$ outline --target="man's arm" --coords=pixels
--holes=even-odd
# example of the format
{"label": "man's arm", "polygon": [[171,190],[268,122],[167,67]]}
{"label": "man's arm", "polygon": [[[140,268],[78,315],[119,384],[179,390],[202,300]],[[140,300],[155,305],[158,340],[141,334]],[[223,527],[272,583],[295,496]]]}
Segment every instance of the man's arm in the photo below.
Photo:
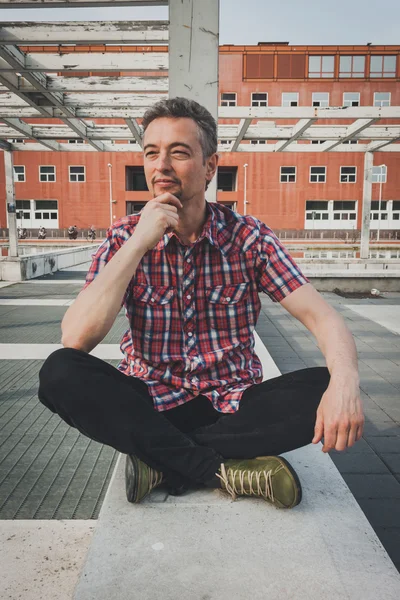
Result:
{"label": "man's arm", "polygon": [[354,340],[343,319],[322,297],[311,284],[304,284],[281,301],[281,305],[291,314],[304,324],[315,337],[324,356],[331,377],[329,386],[322,398],[318,410],[313,443],[317,443],[324,437],[323,452],[333,449],[342,450],[352,445],[361,438],[364,424],[364,419],[359,390],[359,378],[357,362],[357,354]]}

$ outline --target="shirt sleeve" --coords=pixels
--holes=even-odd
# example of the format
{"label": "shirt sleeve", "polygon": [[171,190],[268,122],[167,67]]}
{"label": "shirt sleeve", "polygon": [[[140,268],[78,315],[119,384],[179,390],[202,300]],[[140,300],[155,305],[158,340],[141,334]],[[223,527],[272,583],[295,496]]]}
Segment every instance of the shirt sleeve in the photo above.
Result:
{"label": "shirt sleeve", "polygon": [[264,292],[275,302],[279,302],[295,290],[305,284],[309,282],[293,259],[285,249],[273,231],[260,221],[260,234],[257,248],[256,267],[258,290]]}
{"label": "shirt sleeve", "polygon": [[[104,267],[113,257],[120,248],[125,240],[120,240],[113,229],[109,228],[107,231],[105,241],[101,244],[97,250],[92,256],[92,261],[86,276],[85,283],[81,291],[85,290],[96,277]],[[126,303],[130,289],[130,284],[126,290],[121,305],[122,306]]]}

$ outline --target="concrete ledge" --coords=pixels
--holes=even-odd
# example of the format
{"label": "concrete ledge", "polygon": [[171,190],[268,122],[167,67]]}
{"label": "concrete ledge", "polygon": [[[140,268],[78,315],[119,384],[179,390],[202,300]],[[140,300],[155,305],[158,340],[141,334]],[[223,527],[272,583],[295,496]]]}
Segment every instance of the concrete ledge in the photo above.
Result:
{"label": "concrete ledge", "polygon": [[31,279],[63,269],[90,261],[92,255],[97,249],[100,244],[92,245],[94,244],[64,249],[50,250],[40,253],[15,257],[0,257],[0,280],[9,281],[22,281]]}
{"label": "concrete ledge", "polygon": [[[400,594],[400,576],[354,498],[328,455],[322,453],[319,444],[291,452],[286,455],[299,474],[303,487],[303,502],[293,510],[278,510],[262,500],[254,498],[239,498],[234,502],[219,490],[197,490],[180,497],[171,497],[161,488],[156,489],[142,504],[132,505],[126,501],[124,485],[124,456],[120,456],[103,505],[84,568],[75,591],[74,600],[127,600],[132,598],[174,600],[250,600],[280,599],[318,600],[322,597],[332,600],[355,599],[372,600],[384,596],[385,600],[397,599]],[[264,366],[265,379],[276,375],[277,368],[257,335],[256,350]]]}
{"label": "concrete ledge", "polygon": [[376,288],[383,292],[400,292],[400,275],[395,276],[387,274],[382,275],[366,276],[362,274],[356,273],[349,274],[335,273],[326,274],[308,273],[305,270],[305,274],[316,289],[321,292],[331,292],[338,290],[345,293],[350,292],[370,293],[371,289]]}

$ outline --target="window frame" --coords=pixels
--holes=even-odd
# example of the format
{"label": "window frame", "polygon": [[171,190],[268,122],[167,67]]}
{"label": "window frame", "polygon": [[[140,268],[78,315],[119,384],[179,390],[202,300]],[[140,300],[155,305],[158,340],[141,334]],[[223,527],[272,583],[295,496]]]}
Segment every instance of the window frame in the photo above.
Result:
{"label": "window frame", "polygon": [[[268,92],[252,92],[251,95],[251,106],[254,107],[268,107]],[[253,96],[256,94],[265,94],[266,98],[266,100],[253,100]],[[265,102],[265,105],[261,105],[260,102]],[[254,104],[255,101],[258,104]]]}
{"label": "window frame", "polygon": [[290,94],[294,95],[294,93],[297,97],[297,103],[296,105],[298,108],[299,104],[299,92],[282,92],[281,99],[281,106],[283,107],[290,107],[293,105],[288,105],[286,106],[284,103],[284,99],[283,99],[285,94]]}
{"label": "window frame", "polygon": [[[322,108],[323,107],[329,107],[330,105],[330,92],[312,92],[312,107],[317,106]],[[317,94],[323,94],[327,96],[327,104],[326,104],[320,105],[322,104],[315,105],[314,102],[319,102],[321,101],[314,100],[314,96]],[[324,101],[323,101],[322,102],[326,102]]]}
{"label": "window frame", "polygon": [[[13,169],[14,181],[16,183],[22,182],[26,182],[26,169],[25,165],[13,165]],[[17,173],[15,172],[15,168],[21,168],[23,169],[23,173]],[[23,175],[23,179],[19,179],[20,174],[21,175]]]}
{"label": "window frame", "polygon": [[[42,183],[52,183],[56,182],[57,179],[56,174],[56,166],[54,165],[39,165],[39,182]],[[41,168],[52,168],[54,169],[54,173],[41,173]],[[47,178],[43,180],[41,179],[42,175],[47,177],[51,175],[54,175],[54,180],[50,180]]]}
{"label": "window frame", "polygon": [[[344,54],[339,56],[339,70],[338,75],[339,79],[362,79],[366,77],[366,55],[356,54],[352,55]],[[354,71],[354,59],[363,57],[364,61],[363,71]],[[342,58],[350,58],[351,60],[350,67],[350,71],[341,71],[341,64]]]}
{"label": "window frame", "polygon": [[[326,183],[327,179],[327,166],[323,165],[314,165],[309,167],[309,183]],[[324,169],[324,173],[314,174],[311,172],[313,168],[317,168]],[[312,181],[311,176],[312,178],[312,174],[314,177],[317,176],[317,181]],[[320,175],[324,177],[323,181],[319,179]]]}
{"label": "window frame", "polygon": [[[280,183],[296,183],[297,179],[297,167],[293,165],[288,166],[284,165],[285,166],[280,166]],[[294,168],[294,181],[291,181],[288,179],[285,181],[281,178],[284,176],[288,177],[293,176],[293,174],[291,173],[282,173],[282,169],[286,168]]]}
{"label": "window frame", "polygon": [[[380,176],[383,176],[382,183],[386,183],[387,181],[387,174],[388,168],[387,170],[387,165],[384,165],[385,168],[383,170],[381,165],[375,165],[372,167],[372,171],[371,182],[374,183],[380,183]],[[374,169],[380,169],[380,173],[375,173],[374,175]],[[374,177],[378,178],[374,180]]]}
{"label": "window frame", "polygon": [[[373,105],[374,107],[378,107],[391,106],[391,92],[384,92],[380,91],[378,92],[374,92],[374,96]],[[377,104],[376,95],[379,94],[388,94],[388,104]],[[386,101],[382,100],[378,102],[384,102]]]}
{"label": "window frame", "polygon": [[[342,102],[342,106],[345,107],[361,106],[361,103],[360,92],[343,92]],[[346,94],[351,94],[358,95],[358,104],[356,105],[350,104],[346,104],[345,97]]]}
{"label": "window frame", "polygon": [[[220,101],[221,104],[220,105],[224,107],[236,107],[237,105],[237,93],[235,92],[221,92]],[[231,94],[235,96],[235,100],[223,100],[223,96],[226,94]]]}
{"label": "window frame", "polygon": [[[353,165],[341,165],[340,167],[339,182],[343,184],[346,183],[352,183],[352,184],[357,182],[357,166]],[[348,181],[350,180],[344,181],[342,181],[342,176],[345,176],[350,177],[354,175],[352,174],[346,174],[342,173],[342,169],[344,168],[353,168],[355,169],[354,176],[355,177],[354,181]]]}
{"label": "window frame", "polygon": [[[378,55],[372,54],[370,58],[370,64],[369,77],[372,79],[381,79],[396,78],[397,60],[397,55],[388,54]],[[381,71],[373,71],[371,68],[373,58],[381,58],[382,66]],[[394,71],[385,71],[385,58],[395,58],[394,67]]]}
{"label": "window frame", "polygon": [[[74,183],[85,183],[86,181],[86,166],[84,165],[68,165],[69,177],[69,182]],[[78,180],[80,179],[73,180],[71,179],[71,175],[75,175],[78,176],[82,174],[80,173],[71,173],[71,167],[78,168],[76,167],[83,168],[83,173],[84,179],[82,180]]]}
{"label": "window frame", "polygon": [[[316,55],[310,54],[308,57],[308,79],[333,79],[335,76],[335,55]],[[310,71],[310,58],[319,58],[320,66],[319,71]],[[333,58],[333,66],[332,70],[326,71],[323,70],[323,58]]]}

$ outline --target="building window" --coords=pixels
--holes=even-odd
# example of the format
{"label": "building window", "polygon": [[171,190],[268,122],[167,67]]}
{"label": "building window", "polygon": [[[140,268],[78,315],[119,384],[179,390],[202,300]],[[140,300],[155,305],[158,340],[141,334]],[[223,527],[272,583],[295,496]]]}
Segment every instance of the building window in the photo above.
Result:
{"label": "building window", "polygon": [[315,107],[329,107],[329,93],[324,93],[321,92],[317,93],[313,93],[312,96],[312,106]]}
{"label": "building window", "polygon": [[344,166],[340,167],[340,182],[343,183],[345,182],[350,183],[355,183],[356,181],[356,167],[354,166],[349,167],[347,166]]}
{"label": "building window", "polygon": [[370,78],[396,78],[396,56],[387,56],[389,55],[382,56],[372,55],[370,63]]}
{"label": "building window", "polygon": [[365,78],[365,56],[340,56],[339,77],[346,78]]}
{"label": "building window", "polygon": [[[34,202],[35,206],[34,211],[34,220],[45,220],[54,221],[58,219],[58,202],[55,200],[40,200]],[[52,226],[55,227],[54,223]]]}
{"label": "building window", "polygon": [[13,139],[9,139],[8,141],[14,144],[23,144],[25,143],[25,139],[23,138],[11,138]]}
{"label": "building window", "polygon": [[333,201],[333,220],[356,221],[356,201]]}
{"label": "building window", "polygon": [[126,213],[127,215],[136,214],[140,212],[144,207],[147,204],[144,202],[135,202],[130,201],[126,202]]}
{"label": "building window", "polygon": [[334,56],[309,56],[309,72],[308,74],[309,78],[334,78]]}
{"label": "building window", "polygon": [[69,181],[72,182],[85,182],[85,167],[83,166],[69,166]]}
{"label": "building window", "polygon": [[328,205],[328,201],[306,201],[306,216],[305,214],[306,221],[310,221],[314,224],[314,221],[327,221],[329,218]]}
{"label": "building window", "polygon": [[341,143],[346,144],[357,144],[358,142],[358,140],[351,139],[349,140],[344,141]]}
{"label": "building window", "polygon": [[326,167],[324,166],[311,166],[310,169],[310,182],[314,182],[325,183],[326,181]]}
{"label": "building window", "polygon": [[295,182],[296,180],[296,167],[292,166],[294,167],[281,167],[280,170],[280,180],[282,183]]}
{"label": "building window", "polygon": [[56,175],[55,166],[40,166],[39,169],[39,178],[40,182],[52,182],[56,181]]}
{"label": "building window", "polygon": [[343,106],[346,107],[353,107],[360,106],[360,93],[358,92],[345,92],[343,95]]}
{"label": "building window", "polygon": [[327,140],[323,140],[313,139],[312,141],[311,139],[311,144],[322,144]]}
{"label": "building window", "polygon": [[298,106],[299,102],[299,93],[282,93],[282,105],[283,107]]}
{"label": "building window", "polygon": [[232,144],[234,140],[230,140],[224,139],[225,140],[220,140],[220,143],[223,145],[228,145]]}
{"label": "building window", "polygon": [[25,166],[14,166],[14,181],[17,182],[25,182]]}
{"label": "building window", "polygon": [[235,191],[236,189],[237,171],[237,167],[219,167],[217,174],[217,187],[218,191]]}
{"label": "building window", "polygon": [[256,107],[267,107],[268,105],[268,94],[266,93],[252,93],[251,96],[251,106]]}
{"label": "building window", "polygon": [[372,169],[372,183],[386,183],[387,179],[387,166],[385,165],[381,165],[377,166],[373,166]]}
{"label": "building window", "polygon": [[81,138],[73,138],[75,139],[70,139],[69,138],[68,143],[73,144],[83,144],[84,142],[85,141]]}
{"label": "building window", "polygon": [[221,96],[221,106],[229,106],[233,107],[237,105],[237,94],[235,93],[222,93]]}
{"label": "building window", "polygon": [[126,166],[125,170],[126,180],[126,191],[148,191],[148,189],[143,166]]}
{"label": "building window", "polygon": [[374,95],[374,106],[377,107],[383,107],[387,106],[387,107],[391,105],[391,93],[389,92],[375,92]]}
{"label": "building window", "polygon": [[16,217],[17,219],[26,220],[31,218],[31,204],[30,200],[16,200]]}
{"label": "building window", "polygon": [[258,144],[266,144],[266,140],[261,139],[257,139],[255,140],[251,140],[251,144],[257,145]]}

